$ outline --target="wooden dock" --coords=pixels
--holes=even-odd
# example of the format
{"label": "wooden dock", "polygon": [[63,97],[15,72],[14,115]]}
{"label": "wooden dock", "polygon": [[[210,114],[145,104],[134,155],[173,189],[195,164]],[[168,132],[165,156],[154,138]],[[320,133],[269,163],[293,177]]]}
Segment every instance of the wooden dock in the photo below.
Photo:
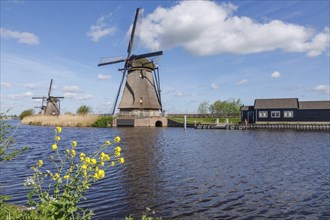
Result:
{"label": "wooden dock", "polygon": [[217,129],[238,130],[255,130],[259,129],[278,130],[330,130],[330,124],[250,124],[246,125],[242,124],[198,124],[193,128],[198,129]]}

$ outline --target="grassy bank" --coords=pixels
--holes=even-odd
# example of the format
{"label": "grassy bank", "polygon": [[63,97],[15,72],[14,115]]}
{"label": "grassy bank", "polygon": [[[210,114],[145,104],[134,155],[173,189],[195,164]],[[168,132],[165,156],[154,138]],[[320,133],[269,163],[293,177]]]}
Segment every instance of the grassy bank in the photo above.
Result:
{"label": "grassy bank", "polygon": [[22,124],[28,125],[49,126],[73,127],[90,127],[102,116],[94,115],[61,115],[57,116],[39,115],[31,115],[33,116],[28,116],[23,118],[21,121]]}

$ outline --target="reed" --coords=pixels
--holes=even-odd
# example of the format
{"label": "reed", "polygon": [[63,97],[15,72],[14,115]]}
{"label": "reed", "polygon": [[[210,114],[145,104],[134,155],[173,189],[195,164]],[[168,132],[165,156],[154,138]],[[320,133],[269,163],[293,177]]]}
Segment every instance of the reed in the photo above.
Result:
{"label": "reed", "polygon": [[56,116],[42,115],[35,115],[24,117],[21,121],[22,124],[28,125],[49,126],[73,127],[91,127],[93,123],[94,123],[102,116],[96,115],[80,115],[67,114],[63,115]]}

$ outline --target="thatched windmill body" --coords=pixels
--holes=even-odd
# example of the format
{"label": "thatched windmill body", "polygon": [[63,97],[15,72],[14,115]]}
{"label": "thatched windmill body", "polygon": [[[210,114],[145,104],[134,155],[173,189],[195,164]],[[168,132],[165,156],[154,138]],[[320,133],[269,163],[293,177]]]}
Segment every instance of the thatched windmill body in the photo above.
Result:
{"label": "thatched windmill body", "polygon": [[160,116],[162,112],[161,93],[160,86],[159,69],[150,58],[156,56],[162,55],[162,51],[148,53],[137,55],[132,54],[132,50],[135,31],[140,10],[142,10],[139,7],[136,11],[127,52],[127,59],[118,59],[107,62],[102,61],[97,65],[100,66],[124,62],[124,68],[118,70],[122,72],[122,77],[116,98],[113,108],[112,114],[114,114],[123,83],[125,80],[125,85],[122,97],[118,107],[120,109],[118,116],[124,117],[126,116],[138,118],[139,117],[147,117]]}
{"label": "thatched windmill body", "polygon": [[43,96],[44,97],[32,97],[32,99],[42,99],[42,104],[39,108],[41,109],[40,113],[42,114],[49,115],[59,115],[60,113],[60,99],[63,99],[64,97],[55,96],[51,96],[51,92],[52,88],[53,79],[51,79],[47,97]]}

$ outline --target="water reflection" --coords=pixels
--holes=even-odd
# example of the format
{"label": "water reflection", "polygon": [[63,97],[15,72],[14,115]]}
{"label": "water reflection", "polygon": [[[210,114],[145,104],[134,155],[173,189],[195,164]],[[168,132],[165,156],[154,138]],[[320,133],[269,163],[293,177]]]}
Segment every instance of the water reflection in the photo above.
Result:
{"label": "water reflection", "polygon": [[161,181],[159,173],[159,166],[158,162],[162,156],[161,150],[162,146],[158,143],[162,135],[164,129],[158,128],[146,127],[148,128],[127,128],[122,130],[122,136],[127,138],[122,142],[126,146],[124,152],[127,163],[124,172],[124,183],[127,190],[127,200],[128,200],[132,210],[136,213],[140,213],[145,210],[146,207],[153,207],[157,204],[154,203],[158,196],[157,194],[162,191],[160,183]]}
{"label": "water reflection", "polygon": [[[78,140],[77,151],[91,152],[106,140],[119,135],[122,139],[121,143],[125,164],[110,170],[106,174],[106,178],[96,183],[91,189],[82,205],[95,210],[95,219],[121,219],[132,214],[139,217],[147,206],[166,219],[241,219],[248,218],[325,219],[329,218],[330,165],[329,161],[330,151],[330,132],[282,131],[239,131],[183,129],[179,128],[119,128],[107,129],[85,128],[64,128],[61,137],[63,146],[70,145],[71,140]],[[30,147],[29,152],[1,167],[0,181],[5,187],[0,189],[2,193],[15,196],[11,201],[22,205],[26,200],[26,191],[22,185],[23,179],[31,173],[29,168],[37,159],[49,157],[49,151],[52,141],[53,127],[21,126],[17,131],[17,146],[24,144]]]}

